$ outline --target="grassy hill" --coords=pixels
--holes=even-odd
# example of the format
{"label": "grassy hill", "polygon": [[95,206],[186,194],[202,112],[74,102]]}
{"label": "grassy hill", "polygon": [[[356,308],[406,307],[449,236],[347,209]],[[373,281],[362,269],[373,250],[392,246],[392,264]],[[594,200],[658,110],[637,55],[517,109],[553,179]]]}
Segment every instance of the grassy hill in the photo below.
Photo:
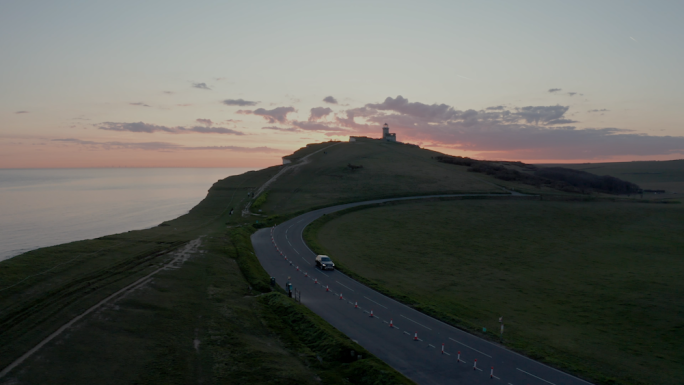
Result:
{"label": "grassy hill", "polygon": [[[376,198],[399,196],[420,195],[436,193],[504,193],[493,178],[467,172],[467,168],[439,163],[432,158],[440,153],[400,143],[390,143],[366,140],[349,143],[344,142],[319,144],[319,149],[328,146],[326,150],[311,155],[307,163],[284,174],[268,188],[268,199],[261,207],[264,213],[283,213],[300,211],[337,202],[357,201]],[[294,156],[301,157],[300,152],[312,152],[312,147],[295,152]],[[364,167],[356,170],[349,169],[348,164]]]}

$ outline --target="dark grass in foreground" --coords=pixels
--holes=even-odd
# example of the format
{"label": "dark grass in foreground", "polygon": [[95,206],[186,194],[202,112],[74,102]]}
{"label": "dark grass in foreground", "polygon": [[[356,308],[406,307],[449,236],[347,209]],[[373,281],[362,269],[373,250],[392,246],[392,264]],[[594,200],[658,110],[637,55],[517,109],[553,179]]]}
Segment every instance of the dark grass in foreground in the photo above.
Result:
{"label": "dark grass in foreground", "polygon": [[391,205],[329,216],[312,225],[307,233],[310,245],[320,252],[327,252],[346,269],[374,286],[424,311],[471,330],[498,330],[498,318],[503,315],[506,327],[504,337],[505,344],[528,355],[603,383],[680,384],[684,371],[684,305],[681,299],[684,294],[684,257],[684,206],[654,204],[468,200]]}

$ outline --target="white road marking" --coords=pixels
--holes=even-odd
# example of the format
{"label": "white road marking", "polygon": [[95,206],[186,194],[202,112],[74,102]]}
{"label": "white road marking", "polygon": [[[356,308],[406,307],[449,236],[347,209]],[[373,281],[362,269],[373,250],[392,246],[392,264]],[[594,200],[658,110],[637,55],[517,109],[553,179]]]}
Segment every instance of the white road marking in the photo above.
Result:
{"label": "white road marking", "polygon": [[432,329],[413,320],[400,314],[400,316],[419,325],[431,331],[432,331]]}
{"label": "white road marking", "polygon": [[494,378],[498,380],[499,380],[501,379],[496,376],[491,376]]}
{"label": "white road marking", "polygon": [[338,281],[336,281],[337,283],[353,292],[354,292],[354,290],[341,283]]}
{"label": "white road marking", "polygon": [[447,352],[445,351],[444,350],[444,354],[448,355],[449,356],[451,355]]}
{"label": "white road marking", "polygon": [[297,249],[293,247],[293,249],[296,253],[297,251],[297,254],[301,254],[296,250]]}
{"label": "white road marking", "polygon": [[449,339],[453,341],[469,348],[473,350],[490,358],[492,358],[491,356],[467,345],[463,343],[453,339],[449,337]]}
{"label": "white road marking", "polygon": [[430,347],[434,348],[436,347],[430,344],[428,344]]}
{"label": "white road marking", "polygon": [[405,331],[404,330],[404,334],[410,335],[410,333],[409,333]]}
{"label": "white road marking", "polygon": [[474,367],[474,369],[476,369],[480,371],[481,371],[483,370],[477,367]]}
{"label": "white road marking", "polygon": [[557,385],[553,383],[543,379],[530,373],[523,370],[519,368],[515,368],[518,370],[533,377],[543,381],[547,383],[553,385]]}
{"label": "white road marking", "polygon": [[311,263],[307,261],[303,256],[302,258],[304,261],[305,262],[309,265],[311,266]]}
{"label": "white road marking", "polygon": [[364,296],[364,298],[365,298],[374,303],[386,309],[389,309],[383,305],[382,305],[379,303],[374,301],[369,298]]}

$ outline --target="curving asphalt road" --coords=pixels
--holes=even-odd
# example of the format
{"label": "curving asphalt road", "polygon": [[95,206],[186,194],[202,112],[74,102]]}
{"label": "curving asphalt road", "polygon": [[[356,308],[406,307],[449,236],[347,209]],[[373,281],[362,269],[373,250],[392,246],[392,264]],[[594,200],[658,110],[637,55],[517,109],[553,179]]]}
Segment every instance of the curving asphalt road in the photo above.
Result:
{"label": "curving asphalt road", "polygon": [[439,321],[379,293],[361,284],[338,271],[322,271],[314,267],[315,255],[303,241],[302,234],[306,226],[323,215],[356,206],[400,200],[463,196],[487,196],[483,194],[463,194],[459,195],[441,195],[388,199],[360,202],[330,207],[303,214],[273,228],[262,229],[252,235],[251,239],[258,258],[264,268],[283,287],[290,276],[290,281],[301,294],[302,303],[346,335],[385,362],[419,384],[436,384],[571,385],[585,385],[590,383],[552,368]]}

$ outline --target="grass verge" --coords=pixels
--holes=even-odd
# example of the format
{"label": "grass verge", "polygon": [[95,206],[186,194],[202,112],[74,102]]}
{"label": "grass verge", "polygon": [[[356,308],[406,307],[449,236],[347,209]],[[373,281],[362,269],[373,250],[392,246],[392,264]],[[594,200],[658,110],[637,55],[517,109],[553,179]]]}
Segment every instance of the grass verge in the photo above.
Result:
{"label": "grass verge", "polygon": [[280,293],[270,293],[259,296],[259,301],[268,307],[271,312],[276,315],[278,324],[283,324],[288,327],[281,329],[281,336],[293,346],[302,346],[311,351],[319,363],[316,367],[324,383],[382,384],[412,384],[413,382],[397,372],[386,364],[372,355],[362,347],[351,340],[304,306],[296,303],[291,299]]}

